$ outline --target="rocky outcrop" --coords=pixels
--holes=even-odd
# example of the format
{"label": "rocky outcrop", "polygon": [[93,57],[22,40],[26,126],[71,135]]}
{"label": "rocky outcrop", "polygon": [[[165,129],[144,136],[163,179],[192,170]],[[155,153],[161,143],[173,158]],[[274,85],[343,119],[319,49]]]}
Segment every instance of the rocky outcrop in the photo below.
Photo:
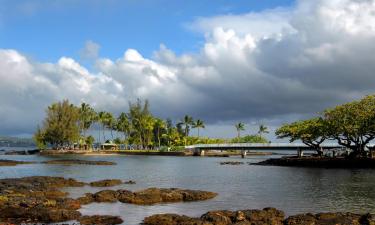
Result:
{"label": "rocky outcrop", "polygon": [[124,184],[136,184],[136,182],[132,180],[128,180],[130,181],[125,181]]}
{"label": "rocky outcrop", "polygon": [[95,215],[93,216],[83,216],[78,219],[78,222],[82,225],[114,225],[123,223],[123,221],[120,217],[114,216],[103,216]]}
{"label": "rocky outcrop", "polygon": [[289,218],[284,219],[285,214],[281,211],[273,208],[266,208],[262,210],[251,210],[229,211],[225,210],[221,211],[212,211],[205,214],[198,218],[193,218],[182,215],[170,214],[160,214],[151,216],[145,218],[143,224],[146,225],[223,225],[371,225],[375,224],[375,217],[369,213],[364,215],[349,213],[330,213],[308,214],[303,214],[287,217]]}
{"label": "rocky outcrop", "polygon": [[77,164],[80,165],[115,165],[117,164],[113,162],[103,161],[97,161],[79,160],[75,159],[71,160],[65,159],[63,160],[52,160],[43,162],[43,163],[48,164],[54,164],[71,165]]}
{"label": "rocky outcrop", "polygon": [[126,190],[105,190],[92,194],[88,193],[84,196],[77,199],[81,204],[88,204],[94,202],[114,202],[119,201],[123,203],[143,205],[149,205],[158,203],[175,202],[194,201],[198,201],[210,199],[216,197],[217,195],[216,193],[204,191],[194,190],[187,190],[172,188],[168,189],[164,188],[149,188],[141,191],[133,192]]}
{"label": "rocky outcrop", "polygon": [[89,183],[90,186],[95,187],[110,187],[119,185],[123,183],[121,180],[115,179],[108,179],[104,180],[96,181]]}
{"label": "rocky outcrop", "polygon": [[18,161],[10,160],[0,159],[0,166],[15,166],[19,164],[32,164],[33,162]]}
{"label": "rocky outcrop", "polygon": [[144,219],[144,225],[176,225],[180,224],[189,225],[193,225],[197,224],[202,225],[230,225],[234,224],[239,225],[283,225],[284,215],[282,211],[272,208],[266,208],[262,210],[252,210],[230,211],[225,210],[221,211],[212,211],[207,213],[203,215],[199,218],[191,218],[186,216],[182,216],[174,214],[165,214],[155,215],[148,217]]}
{"label": "rocky outcrop", "polygon": [[225,162],[220,162],[220,165],[243,165],[244,163],[245,162],[233,161],[227,161]]}
{"label": "rocky outcrop", "polygon": [[27,178],[9,179],[4,179],[0,180],[0,221],[5,221],[14,223],[33,222],[41,222],[46,223],[59,222],[78,219],[81,215],[77,210],[81,205],[79,201],[65,197],[68,194],[57,189],[59,188],[66,187],[80,187],[84,185],[84,183],[72,179],[68,179],[57,177],[25,177]]}

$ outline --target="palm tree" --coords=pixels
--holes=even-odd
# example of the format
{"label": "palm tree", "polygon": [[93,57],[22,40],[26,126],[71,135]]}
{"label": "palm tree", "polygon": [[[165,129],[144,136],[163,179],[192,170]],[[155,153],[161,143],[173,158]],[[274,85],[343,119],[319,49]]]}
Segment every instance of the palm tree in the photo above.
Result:
{"label": "palm tree", "polygon": [[192,127],[195,128],[197,128],[198,134],[198,139],[199,141],[200,133],[200,128],[205,128],[205,126],[204,121],[203,121],[199,119],[194,122]]}
{"label": "palm tree", "polygon": [[240,122],[237,124],[235,124],[235,127],[237,131],[237,137],[239,141],[240,138],[240,132],[245,130],[245,126],[244,123]]}
{"label": "palm tree", "polygon": [[184,125],[185,135],[185,139],[184,141],[186,146],[187,138],[189,134],[190,125],[194,124],[193,123],[193,118],[191,116],[185,115],[183,119],[180,123],[180,124]]}
{"label": "palm tree", "polygon": [[164,122],[162,119],[156,118],[158,119],[155,119],[154,123],[154,127],[156,130],[156,134],[158,142],[159,148],[160,150],[161,145],[160,132],[161,130],[166,128],[165,120]]}
{"label": "palm tree", "polygon": [[[98,121],[100,124],[102,129],[103,135],[103,142],[105,142],[105,130],[106,116],[106,112],[102,111],[98,113]],[[99,143],[100,141],[100,133],[99,135]],[[100,132],[100,127],[99,129],[99,134]]]}
{"label": "palm tree", "polygon": [[186,138],[189,134],[190,125],[194,124],[193,123],[193,118],[191,116],[185,115],[181,123],[183,125],[184,125],[185,134]]}
{"label": "palm tree", "polygon": [[112,113],[108,112],[106,112],[105,115],[104,125],[105,125],[107,129],[110,129],[111,137],[113,141],[113,131],[115,124],[115,119]]}
{"label": "palm tree", "polygon": [[119,117],[117,118],[117,122],[116,126],[118,131],[124,134],[124,139],[126,140],[128,138],[130,131],[130,124],[128,115],[125,113],[121,113]]}
{"label": "palm tree", "polygon": [[79,108],[80,118],[80,127],[82,134],[83,132],[83,137],[86,137],[86,132],[91,126],[95,121],[96,117],[96,113],[92,107],[88,104],[86,103],[82,103],[80,109]]}
{"label": "palm tree", "polygon": [[265,125],[261,124],[258,129],[258,133],[261,138],[262,136],[262,134],[265,134],[269,133],[268,129]]}

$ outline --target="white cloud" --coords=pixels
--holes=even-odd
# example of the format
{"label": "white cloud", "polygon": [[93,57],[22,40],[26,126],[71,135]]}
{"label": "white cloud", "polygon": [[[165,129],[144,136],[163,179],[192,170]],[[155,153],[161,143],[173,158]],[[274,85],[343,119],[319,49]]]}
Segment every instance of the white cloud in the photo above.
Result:
{"label": "white cloud", "polygon": [[80,50],[80,55],[82,59],[96,59],[99,55],[100,45],[90,40],[88,41],[86,41],[84,48]]}
{"label": "white cloud", "polygon": [[[94,105],[98,109],[106,109],[116,113],[127,109],[128,101],[138,98],[149,99],[153,110],[158,116],[165,117],[180,118],[185,114],[190,114],[222,128],[236,121],[252,122],[261,120],[274,126],[283,121],[316,113],[329,106],[351,100],[373,92],[375,85],[375,59],[373,55],[375,48],[375,0],[299,0],[295,7],[241,15],[227,15],[208,18],[201,18],[191,24],[192,28],[205,33],[206,41],[198,53],[177,55],[163,44],[150,60],[134,49],[126,50],[123,56],[117,59],[100,58],[96,60],[95,74],[69,57],[63,57],[56,63],[34,63],[15,50],[0,50],[0,118],[0,132],[24,133],[25,130],[31,132],[43,116],[44,108],[52,102],[66,98],[76,103],[84,101]],[[211,129],[209,134],[216,136],[215,129]]]}

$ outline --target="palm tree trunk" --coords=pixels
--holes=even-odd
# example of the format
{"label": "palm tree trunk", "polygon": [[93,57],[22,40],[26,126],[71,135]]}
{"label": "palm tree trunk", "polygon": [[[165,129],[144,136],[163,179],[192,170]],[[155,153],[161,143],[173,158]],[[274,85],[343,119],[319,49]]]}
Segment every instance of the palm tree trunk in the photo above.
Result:
{"label": "palm tree trunk", "polygon": [[199,127],[198,126],[197,130],[198,128],[198,141],[200,137],[199,131],[200,131]]}
{"label": "palm tree trunk", "polygon": [[105,126],[104,125],[102,126],[103,132],[103,142],[107,141],[104,139],[106,139],[105,134]]}
{"label": "palm tree trunk", "polygon": [[159,151],[161,146],[160,135],[160,130],[158,127],[158,137]]}

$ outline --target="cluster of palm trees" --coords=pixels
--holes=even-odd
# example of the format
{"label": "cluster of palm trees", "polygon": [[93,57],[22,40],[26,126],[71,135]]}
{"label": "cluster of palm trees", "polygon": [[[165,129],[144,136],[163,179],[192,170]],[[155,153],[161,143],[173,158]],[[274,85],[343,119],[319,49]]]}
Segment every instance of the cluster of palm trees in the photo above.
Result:
{"label": "cluster of palm trees", "polygon": [[190,116],[186,115],[183,119],[174,126],[171,120],[164,120],[153,116],[149,110],[149,105],[148,101],[143,102],[138,100],[136,103],[129,103],[129,110],[127,113],[123,112],[116,118],[112,113],[104,111],[96,112],[88,103],[82,103],[79,108],[80,114],[80,120],[79,125],[82,136],[86,139],[88,130],[95,125],[99,132],[97,141],[100,143],[109,141],[106,136],[109,132],[111,136],[111,140],[116,142],[137,145],[137,148],[149,148],[165,146],[178,145],[186,144],[189,136],[190,129],[197,129],[198,137],[198,141],[200,136],[200,129],[206,128],[203,120],[195,120]]}
{"label": "cluster of palm trees", "polygon": [[[235,123],[235,127],[237,132],[237,138],[240,139],[241,137],[241,131],[245,131],[245,124],[242,122],[240,122],[236,124]],[[263,137],[263,134],[265,134],[269,133],[268,129],[265,125],[261,124],[262,125],[259,125],[257,134],[261,137]]]}
{"label": "cluster of palm trees", "polygon": [[[117,118],[111,112],[102,111],[96,112],[88,103],[82,103],[79,108],[80,114],[80,119],[79,126],[83,137],[86,138],[88,130],[95,125],[98,132],[98,138],[97,142],[101,143],[109,141],[105,135],[109,133],[111,137],[110,140],[121,143],[137,145],[138,148],[149,148],[165,146],[177,146],[182,145],[193,144],[200,141],[200,131],[205,128],[205,122],[200,119],[194,120],[192,116],[186,115],[178,122],[174,125],[171,120],[164,120],[156,117],[151,114],[148,101],[143,102],[139,100],[135,103],[129,103],[129,112],[121,112]],[[241,132],[245,130],[245,124],[240,122],[235,125],[237,133],[237,140],[241,140]],[[260,124],[257,134],[260,137],[269,132],[266,126]],[[197,129],[197,138],[189,137],[190,129]]]}

